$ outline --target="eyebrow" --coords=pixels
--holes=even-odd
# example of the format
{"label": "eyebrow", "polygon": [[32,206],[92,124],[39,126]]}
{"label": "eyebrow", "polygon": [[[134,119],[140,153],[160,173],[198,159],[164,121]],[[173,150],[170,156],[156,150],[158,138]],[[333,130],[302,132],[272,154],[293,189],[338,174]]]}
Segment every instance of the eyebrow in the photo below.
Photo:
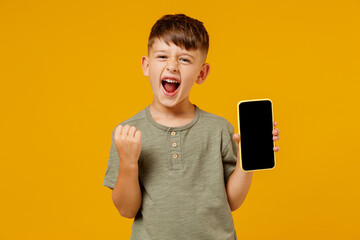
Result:
{"label": "eyebrow", "polygon": [[[194,56],[185,52],[181,52],[183,53],[180,53],[180,55],[184,55],[188,56],[193,59],[196,58]],[[153,53],[155,54],[156,53],[167,53],[167,50],[155,50]]]}

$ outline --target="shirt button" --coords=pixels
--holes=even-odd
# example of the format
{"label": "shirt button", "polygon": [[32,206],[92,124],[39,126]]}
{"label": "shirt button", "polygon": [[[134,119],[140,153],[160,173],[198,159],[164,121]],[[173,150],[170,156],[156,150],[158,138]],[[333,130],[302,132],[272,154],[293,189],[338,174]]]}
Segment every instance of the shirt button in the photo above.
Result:
{"label": "shirt button", "polygon": [[176,134],[175,130],[174,132],[173,130],[171,133],[172,136],[175,136]]}
{"label": "shirt button", "polygon": [[177,154],[173,154],[173,158],[176,159],[178,158],[178,155]]}
{"label": "shirt button", "polygon": [[175,147],[173,148],[177,147],[177,143],[175,141],[173,144],[172,142],[172,147]]}

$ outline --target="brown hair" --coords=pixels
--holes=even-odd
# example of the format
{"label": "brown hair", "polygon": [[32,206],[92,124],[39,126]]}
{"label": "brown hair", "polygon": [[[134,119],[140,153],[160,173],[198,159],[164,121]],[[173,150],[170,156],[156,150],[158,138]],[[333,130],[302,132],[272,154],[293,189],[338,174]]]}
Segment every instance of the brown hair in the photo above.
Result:
{"label": "brown hair", "polygon": [[153,25],[148,41],[148,50],[149,54],[155,38],[158,38],[162,40],[167,44],[171,42],[177,46],[183,48],[187,50],[195,50],[199,49],[204,55],[205,59],[208,51],[209,45],[209,37],[207,32],[202,22],[187,16],[183,14],[176,14],[172,15],[165,15],[161,18]]}

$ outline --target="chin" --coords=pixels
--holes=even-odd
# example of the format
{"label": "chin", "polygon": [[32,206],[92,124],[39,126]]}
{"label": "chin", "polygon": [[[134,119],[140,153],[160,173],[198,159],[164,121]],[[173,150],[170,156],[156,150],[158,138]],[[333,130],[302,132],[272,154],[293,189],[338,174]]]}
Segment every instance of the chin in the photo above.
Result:
{"label": "chin", "polygon": [[169,108],[172,108],[176,106],[180,103],[178,99],[177,98],[175,99],[167,99],[161,98],[163,99],[157,99],[158,102],[161,106]]}
{"label": "chin", "polygon": [[168,101],[161,101],[160,104],[165,107],[170,108],[172,108],[178,105],[178,102],[176,101],[170,101],[172,102]]}

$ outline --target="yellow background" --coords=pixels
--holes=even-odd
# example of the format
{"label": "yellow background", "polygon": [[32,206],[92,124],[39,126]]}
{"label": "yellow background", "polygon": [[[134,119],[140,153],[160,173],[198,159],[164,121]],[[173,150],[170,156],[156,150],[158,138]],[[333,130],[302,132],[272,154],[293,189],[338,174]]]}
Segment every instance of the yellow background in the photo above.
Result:
{"label": "yellow background", "polygon": [[185,13],[204,22],[210,36],[210,49],[208,61],[211,65],[210,75],[203,85],[195,85],[190,99],[202,109],[224,117],[230,121],[237,131],[236,105],[239,100],[259,98],[271,98],[274,105],[274,118],[279,124],[281,138],[277,143],[281,150],[276,154],[277,164],[275,169],[255,173],[249,193],[243,205],[233,215],[239,239],[360,239],[359,137],[360,133],[359,95],[360,85],[360,2],[355,0],[241,1],[159,1],[33,1],[1,0],[0,5],[0,76],[1,86],[0,159],[0,239],[129,239],[132,221],[119,215],[111,200],[111,191],[102,186],[108,159],[112,131],[117,124],[145,108],[152,100],[151,88],[147,78],[142,75],[139,58],[147,52],[147,40],[151,27],[158,18],[167,13]]}

